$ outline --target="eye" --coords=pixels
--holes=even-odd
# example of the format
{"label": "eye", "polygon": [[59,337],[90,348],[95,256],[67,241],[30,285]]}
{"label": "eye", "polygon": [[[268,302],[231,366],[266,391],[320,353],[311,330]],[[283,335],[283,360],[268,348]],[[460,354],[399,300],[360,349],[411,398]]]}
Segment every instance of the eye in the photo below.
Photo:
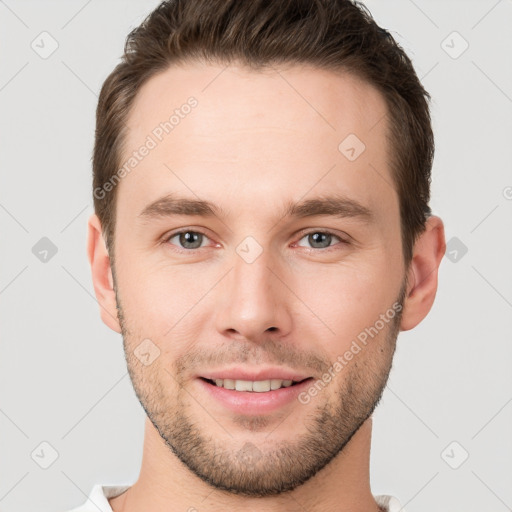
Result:
{"label": "eye", "polygon": [[313,231],[306,234],[299,240],[298,245],[301,246],[300,241],[306,239],[313,249],[325,249],[331,247],[331,242],[335,239],[343,243],[349,243],[342,239],[338,236],[332,233],[323,231]]}
{"label": "eye", "polygon": [[[179,231],[165,237],[164,242],[176,247],[176,250],[185,252],[199,249],[206,246],[209,239],[203,232],[188,229]],[[303,247],[308,247],[299,243],[303,240],[307,240],[311,249],[328,249],[339,242],[346,244],[349,242],[339,236],[327,231],[313,231],[304,234],[296,245]]]}
{"label": "eye", "polygon": [[[201,248],[203,246],[203,242],[209,239],[202,233],[197,231],[189,230],[183,230],[175,233],[166,238],[166,242],[170,243],[172,245],[177,245],[179,249],[192,250]],[[171,242],[175,239],[177,239],[176,243]]]}

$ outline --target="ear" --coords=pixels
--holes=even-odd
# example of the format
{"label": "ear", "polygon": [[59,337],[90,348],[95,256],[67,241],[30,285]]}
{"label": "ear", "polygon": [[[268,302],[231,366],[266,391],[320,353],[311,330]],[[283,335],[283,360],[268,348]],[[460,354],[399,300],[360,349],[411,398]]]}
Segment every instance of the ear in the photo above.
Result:
{"label": "ear", "polygon": [[88,235],[87,248],[88,258],[91,268],[93,282],[95,294],[100,308],[100,312],[102,320],[106,325],[116,332],[121,333],[121,329],[117,314],[116,304],[110,260],[102,233],[101,222],[95,213],[89,218],[88,225]]}
{"label": "ear", "polygon": [[408,282],[406,296],[404,300],[404,308],[401,321],[400,330],[406,331],[415,327],[424,319],[432,307],[437,290],[438,280],[438,268],[446,250],[444,227],[442,220],[436,216],[430,216],[427,221],[425,230],[417,239],[413,249],[413,256],[407,272]]}

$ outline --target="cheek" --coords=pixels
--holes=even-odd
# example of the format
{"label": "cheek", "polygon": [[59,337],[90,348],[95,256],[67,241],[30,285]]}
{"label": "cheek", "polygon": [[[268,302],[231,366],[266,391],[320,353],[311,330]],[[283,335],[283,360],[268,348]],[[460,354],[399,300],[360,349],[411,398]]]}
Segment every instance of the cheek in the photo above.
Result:
{"label": "cheek", "polygon": [[[400,283],[400,269],[392,268],[385,259],[380,256],[363,262],[344,263],[336,266],[327,266],[320,271],[296,273],[299,277],[294,278],[292,288],[307,308],[315,314],[315,320],[325,335],[323,343],[334,357],[366,328],[372,326],[394,303]],[[304,325],[296,328],[305,330],[312,328]],[[312,315],[301,315],[304,320]]]}
{"label": "cheek", "polygon": [[[372,324],[391,306],[400,282],[400,269],[393,261],[392,254],[380,248],[360,252],[337,263],[327,263],[307,261],[280,266],[278,273],[292,292],[284,290],[277,299],[280,306],[288,311],[293,321],[294,329],[320,339],[323,345],[338,351],[364,329]],[[173,350],[183,350],[197,338],[198,330],[209,328],[211,319],[218,313],[218,304],[229,307],[229,298],[220,296],[223,292],[223,285],[215,286],[227,269],[222,265],[194,263],[172,264],[162,258],[144,257],[124,246],[119,248],[118,253],[123,255],[116,265],[118,290],[127,326],[140,336],[165,341],[172,340]]]}
{"label": "cheek", "polygon": [[[187,339],[193,339],[192,330],[197,334],[195,326],[201,325],[196,316],[201,313],[200,303],[210,287],[209,283],[217,280],[206,271],[201,271],[198,267],[182,265],[172,266],[159,263],[145,265],[143,259],[125,258],[116,271],[117,276],[118,296],[121,303],[125,324],[133,337],[152,339],[159,343],[161,350],[166,350],[167,345],[172,345],[173,350],[180,350],[180,345],[187,346]],[[172,344],[167,343],[172,339]]]}

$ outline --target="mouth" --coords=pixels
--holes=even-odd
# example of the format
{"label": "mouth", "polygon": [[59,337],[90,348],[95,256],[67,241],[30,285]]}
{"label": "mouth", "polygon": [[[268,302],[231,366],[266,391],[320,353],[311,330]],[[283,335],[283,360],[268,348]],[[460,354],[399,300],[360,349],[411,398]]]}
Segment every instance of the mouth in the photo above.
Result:
{"label": "mouth", "polygon": [[313,381],[313,377],[303,378],[299,377],[300,380],[284,379],[244,380],[237,379],[198,377],[196,381],[199,393],[204,393],[208,404],[214,407],[219,407],[223,410],[238,415],[265,415],[280,411],[286,407],[296,407],[302,403],[298,399],[300,394],[306,391]]}
{"label": "mouth", "polygon": [[253,381],[249,380],[223,379],[211,379],[203,377],[199,378],[211,385],[221,388],[234,391],[243,392],[261,393],[280,390],[278,389],[292,387],[313,379],[312,377],[299,380],[270,379]]}

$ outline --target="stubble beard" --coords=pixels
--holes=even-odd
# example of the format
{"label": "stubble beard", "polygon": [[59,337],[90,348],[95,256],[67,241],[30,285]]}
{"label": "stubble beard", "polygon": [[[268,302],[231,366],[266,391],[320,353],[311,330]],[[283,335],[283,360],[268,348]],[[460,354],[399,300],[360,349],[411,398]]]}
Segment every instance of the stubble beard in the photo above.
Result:
{"label": "stubble beard", "polygon": [[[399,310],[386,326],[385,341],[373,340],[351,361],[308,406],[311,410],[299,428],[305,432],[295,439],[272,442],[272,436],[285,425],[288,429],[293,422],[284,420],[277,428],[270,417],[240,415],[232,417],[238,431],[243,427],[249,433],[238,447],[228,433],[236,431],[232,425],[215,425],[216,430],[226,432],[224,440],[208,434],[208,427],[194,419],[194,410],[204,408],[182,383],[179,371],[180,365],[176,363],[174,375],[159,366],[158,360],[149,367],[143,367],[133,352],[139,342],[128,327],[117,291],[116,298],[127,365],[135,392],[148,417],[168,447],[190,471],[213,488],[248,497],[268,497],[291,491],[311,479],[340,453],[365,421],[369,418],[380,401],[390,373],[403,309]],[[269,431],[264,444],[257,445],[251,432],[261,432],[268,427]],[[395,304],[404,304],[405,282]],[[215,422],[213,417],[202,411],[207,421]],[[295,407],[307,407],[298,402]],[[338,387],[332,392],[332,386]]]}

